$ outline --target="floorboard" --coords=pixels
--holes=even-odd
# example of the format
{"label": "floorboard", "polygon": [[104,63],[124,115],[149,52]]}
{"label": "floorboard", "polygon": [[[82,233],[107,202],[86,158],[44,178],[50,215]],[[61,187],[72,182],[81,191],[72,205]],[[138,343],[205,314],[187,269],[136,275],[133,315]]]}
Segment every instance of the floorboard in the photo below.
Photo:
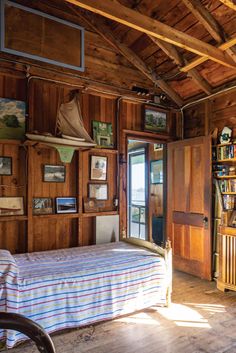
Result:
{"label": "floorboard", "polygon": [[[53,335],[53,339],[57,353],[170,353],[236,353],[236,292],[231,291],[224,293],[217,290],[214,282],[208,282],[180,272],[175,272],[173,286],[172,304],[169,308],[153,307],[137,313],[111,321],[98,324],[94,326]],[[13,353],[34,353],[38,352],[33,343],[26,343],[9,351]],[[10,352],[4,350],[1,352]]]}

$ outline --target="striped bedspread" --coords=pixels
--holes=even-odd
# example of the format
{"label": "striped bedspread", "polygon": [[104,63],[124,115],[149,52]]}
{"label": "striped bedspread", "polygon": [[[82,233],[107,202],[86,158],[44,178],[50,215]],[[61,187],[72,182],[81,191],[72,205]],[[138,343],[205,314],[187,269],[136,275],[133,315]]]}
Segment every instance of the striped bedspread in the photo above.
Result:
{"label": "striped bedspread", "polygon": [[[165,304],[167,285],[165,260],[145,249],[121,242],[100,245],[50,251],[21,254],[13,256],[6,250],[0,250],[0,311],[19,313],[41,324],[48,333],[66,328],[76,327],[93,323],[102,320],[109,319],[136,311],[155,304]],[[5,331],[1,330],[0,339],[5,340],[8,348],[12,347],[18,342],[27,338],[23,334],[11,330]]]}

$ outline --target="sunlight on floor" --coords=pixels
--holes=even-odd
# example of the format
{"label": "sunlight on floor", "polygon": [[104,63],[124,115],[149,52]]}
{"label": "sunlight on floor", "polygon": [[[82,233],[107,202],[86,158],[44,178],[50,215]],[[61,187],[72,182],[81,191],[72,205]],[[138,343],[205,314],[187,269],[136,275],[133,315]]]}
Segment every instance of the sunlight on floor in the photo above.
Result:
{"label": "sunlight on floor", "polygon": [[202,310],[206,311],[211,314],[220,313],[226,312],[224,305],[206,304],[191,303],[181,304],[173,303],[168,307],[162,307],[154,306],[150,308],[154,311],[151,313],[139,313],[130,315],[126,317],[120,318],[114,321],[127,323],[131,323],[143,325],[155,325],[160,326],[162,322],[155,317],[157,312],[163,318],[174,323],[176,326],[193,328],[208,329],[212,328],[208,321],[198,310]]}
{"label": "sunlight on floor", "polygon": [[210,324],[209,324],[207,319],[206,319],[196,310],[189,307],[185,305],[181,304],[172,303],[170,307],[169,308],[163,307],[155,307],[155,310],[165,318],[169,320],[174,322],[177,326],[191,327],[206,328],[211,328]]}
{"label": "sunlight on floor", "polygon": [[160,323],[155,319],[154,319],[149,315],[145,313],[139,313],[131,315],[130,316],[118,319],[117,319],[114,321],[126,323],[131,323],[149,325],[156,325],[160,326]]}

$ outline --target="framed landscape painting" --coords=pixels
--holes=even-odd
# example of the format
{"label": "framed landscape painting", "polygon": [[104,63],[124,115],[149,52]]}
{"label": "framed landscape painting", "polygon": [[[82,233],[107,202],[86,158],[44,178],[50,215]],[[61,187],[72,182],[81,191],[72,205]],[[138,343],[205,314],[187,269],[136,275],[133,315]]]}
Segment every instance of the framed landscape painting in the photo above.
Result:
{"label": "framed landscape painting", "polygon": [[145,131],[156,132],[156,133],[161,132],[168,132],[168,112],[160,108],[149,106],[145,106],[144,109],[144,129]]}
{"label": "framed landscape painting", "polygon": [[24,139],[25,135],[25,102],[11,99],[4,98],[0,98],[0,139],[13,139],[20,140]]}

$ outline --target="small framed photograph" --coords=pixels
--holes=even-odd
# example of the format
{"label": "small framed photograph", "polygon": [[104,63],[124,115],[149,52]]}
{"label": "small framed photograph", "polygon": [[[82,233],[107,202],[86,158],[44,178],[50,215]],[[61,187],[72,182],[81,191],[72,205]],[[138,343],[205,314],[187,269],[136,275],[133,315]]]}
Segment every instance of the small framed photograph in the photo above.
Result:
{"label": "small framed photograph", "polygon": [[56,212],[59,213],[76,213],[77,211],[77,201],[75,197],[60,197],[56,198]]}
{"label": "small framed photograph", "polygon": [[162,184],[163,182],[163,160],[155,160],[150,162],[150,170],[151,184]]}
{"label": "small framed photograph", "polygon": [[107,157],[97,156],[92,155],[91,158],[91,175],[90,173],[91,180],[106,180],[107,178]]}
{"label": "small framed photograph", "polygon": [[113,124],[104,122],[93,120],[92,123],[93,138],[97,145],[101,147],[108,148],[112,148],[114,147],[113,140],[113,134],[112,125]]}
{"label": "small framed photograph", "polygon": [[24,210],[23,197],[0,197],[0,216],[22,215],[24,215]]}
{"label": "small framed photograph", "polygon": [[144,106],[144,130],[152,132],[163,132],[167,133],[168,131],[168,115],[167,111],[163,110],[163,109],[151,106]]}
{"label": "small framed photograph", "polygon": [[6,157],[0,156],[0,175],[4,175],[7,176],[12,175],[12,158],[10,157]]}
{"label": "small framed photograph", "polygon": [[43,168],[43,181],[46,182],[65,182],[65,179],[66,169],[64,165],[44,165]]}
{"label": "small framed photograph", "polygon": [[89,198],[85,197],[84,200],[84,212],[88,213],[91,212],[98,212],[99,210],[96,198]]}
{"label": "small framed photograph", "polygon": [[106,184],[94,184],[90,183],[89,186],[89,198],[95,198],[97,200],[108,200],[108,185]]}
{"label": "small framed photograph", "polygon": [[53,214],[53,199],[51,198],[33,198],[33,202],[32,206],[33,212],[34,215],[47,214]]}
{"label": "small framed photograph", "polygon": [[154,144],[154,149],[152,150],[157,151],[162,151],[163,149],[163,144]]}

